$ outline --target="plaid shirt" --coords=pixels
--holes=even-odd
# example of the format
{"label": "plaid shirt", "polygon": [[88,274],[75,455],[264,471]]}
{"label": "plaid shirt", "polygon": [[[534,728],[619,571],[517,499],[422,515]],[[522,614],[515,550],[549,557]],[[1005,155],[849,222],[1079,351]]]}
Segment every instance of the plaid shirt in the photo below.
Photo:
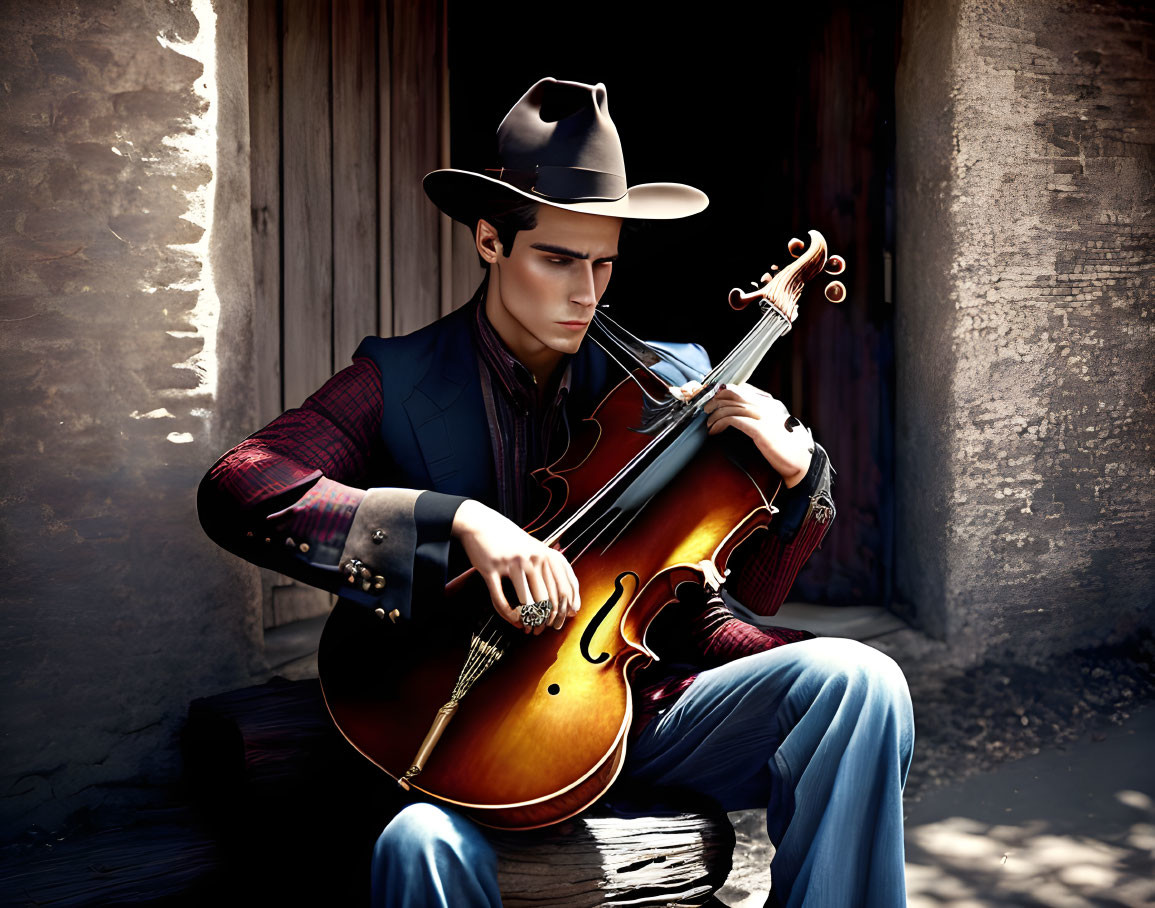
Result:
{"label": "plaid shirt", "polygon": [[[329,380],[299,408],[288,411],[223,455],[207,474],[200,493],[201,520],[214,539],[243,558],[331,590],[339,589],[338,574],[310,569],[309,564],[334,564],[382,453],[380,430],[383,402],[381,376],[372,360],[360,357]],[[666,708],[689,686],[699,670],[813,636],[805,631],[755,627],[735,617],[718,597],[697,596],[669,606],[654,623],[646,639],[663,658],[639,677],[635,731]],[[543,463],[566,423],[564,405],[568,390],[568,367],[561,374],[545,405],[539,406],[531,375],[507,350],[481,313],[474,328],[502,500],[507,510],[524,513],[527,503],[510,485]],[[778,496],[779,515],[744,559],[738,557],[727,590],[754,612],[768,616],[777,611],[802,565],[824,537],[834,515],[827,456],[817,445],[811,469],[802,482]],[[296,554],[302,546],[311,553],[307,562]]]}

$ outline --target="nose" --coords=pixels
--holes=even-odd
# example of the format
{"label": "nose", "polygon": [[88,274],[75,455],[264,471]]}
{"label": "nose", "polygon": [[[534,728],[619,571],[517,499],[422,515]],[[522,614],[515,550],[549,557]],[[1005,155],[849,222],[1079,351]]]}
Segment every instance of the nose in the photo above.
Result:
{"label": "nose", "polygon": [[576,282],[571,292],[571,301],[589,307],[596,305],[599,296],[596,283],[593,263],[588,260],[578,262],[579,268],[575,269]]}

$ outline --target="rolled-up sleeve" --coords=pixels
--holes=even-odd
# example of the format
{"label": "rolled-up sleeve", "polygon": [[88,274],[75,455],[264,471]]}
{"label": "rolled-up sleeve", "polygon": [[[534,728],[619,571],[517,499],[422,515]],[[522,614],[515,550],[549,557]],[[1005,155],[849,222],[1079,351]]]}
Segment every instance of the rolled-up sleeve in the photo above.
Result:
{"label": "rolled-up sleeve", "polygon": [[198,492],[198,512],[206,533],[225,549],[251,562],[351,599],[399,620],[410,617],[414,588],[427,583],[444,585],[453,517],[462,498],[425,490],[365,486],[375,463],[380,463],[382,400],[380,373],[372,360],[361,358],[329,380],[299,408],[291,409],[223,455],[205,475]]}

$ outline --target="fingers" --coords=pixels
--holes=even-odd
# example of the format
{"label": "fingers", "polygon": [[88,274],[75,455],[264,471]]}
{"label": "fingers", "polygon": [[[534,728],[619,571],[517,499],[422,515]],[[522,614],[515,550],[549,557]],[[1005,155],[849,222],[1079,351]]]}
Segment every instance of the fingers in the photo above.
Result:
{"label": "fingers", "polygon": [[578,580],[568,560],[556,545],[550,551],[549,558],[550,576],[557,588],[558,598],[554,600],[559,606],[554,625],[559,630],[568,618],[575,616],[580,609],[580,594]]}
{"label": "fingers", "polygon": [[719,401],[734,400],[745,400],[756,404],[761,407],[771,406],[780,407],[784,412],[787,408],[783,403],[768,392],[747,383],[727,384],[720,386],[712,399],[704,407],[708,412],[711,405]]}
{"label": "fingers", "polygon": [[555,590],[552,600],[557,606],[550,625],[559,630],[563,627],[567,619],[574,616],[579,608],[577,579],[567,559],[559,552],[551,552],[546,575],[547,583],[552,583]]}
{"label": "fingers", "polygon": [[678,388],[672,389],[683,401],[688,400],[704,387],[699,381],[694,380],[690,380]]}
{"label": "fingers", "polygon": [[519,611],[507,602],[502,583],[502,576],[496,571],[486,571],[482,575],[490,594],[493,605],[499,616],[516,627],[521,627]]}
{"label": "fingers", "polygon": [[568,561],[560,551],[545,548],[543,555],[534,554],[523,561],[524,568],[521,573],[522,580],[517,588],[524,589],[523,598],[525,602],[549,601],[550,611],[544,623],[530,630],[535,635],[540,635],[547,626],[560,631],[567,619],[575,614],[580,605],[577,589],[577,579]]}
{"label": "fingers", "polygon": [[737,420],[743,422],[740,424],[748,424],[761,418],[757,410],[745,404],[724,404],[717,407],[708,414],[707,423],[709,434],[716,434],[730,425],[737,424]]}
{"label": "fingers", "polygon": [[570,601],[571,615],[575,615],[580,610],[581,602],[580,589],[578,579],[569,561],[563,554],[562,559],[564,567],[564,571],[568,580],[571,591],[571,597]]}
{"label": "fingers", "polygon": [[[528,633],[541,634],[546,624],[558,629],[581,608],[577,577],[564,554],[557,547],[549,548],[498,513],[479,505],[471,523],[463,523],[459,536],[470,560],[486,584],[494,608],[501,618]],[[544,624],[528,628],[521,620],[521,605],[545,601],[551,604]]]}
{"label": "fingers", "polygon": [[532,635],[540,635],[547,625],[554,621],[554,611],[557,607],[557,599],[550,595],[548,586],[544,577],[544,559],[539,563],[531,562],[531,570],[525,574],[527,595],[523,601],[528,603],[546,601],[550,603],[550,613],[546,618],[545,622],[532,629]]}
{"label": "fingers", "polygon": [[712,424],[707,433],[713,435],[717,434],[732,426],[752,437],[754,436],[756,420],[749,417],[737,415],[731,415],[720,418]]}
{"label": "fingers", "polygon": [[783,403],[769,394],[754,386],[743,383],[736,385],[723,385],[703,407],[708,416],[707,423],[708,427],[713,428],[719,420],[729,416],[742,416],[754,420],[780,416],[789,421],[789,411]]}

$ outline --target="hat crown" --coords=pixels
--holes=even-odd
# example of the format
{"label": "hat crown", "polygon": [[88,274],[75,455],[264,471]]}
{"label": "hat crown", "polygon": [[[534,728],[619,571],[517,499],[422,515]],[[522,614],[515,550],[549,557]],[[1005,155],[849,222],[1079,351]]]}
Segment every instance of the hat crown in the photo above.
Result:
{"label": "hat crown", "polygon": [[563,81],[550,77],[541,80],[529,89],[503,119],[497,131],[498,158],[503,172],[501,178],[544,197],[556,199],[619,199],[628,191],[623,150],[617,130],[609,115],[606,85]]}
{"label": "hat crown", "polygon": [[606,85],[561,81],[551,77],[538,80],[505,115],[497,131],[498,166],[480,172],[445,167],[427,174],[422,182],[428,197],[445,213],[473,229],[479,217],[495,210],[494,206],[520,197],[537,203],[590,215],[650,220],[686,217],[701,211],[709,204],[704,192],[680,183],[648,183],[632,187],[627,184],[622,144],[610,115]]}

